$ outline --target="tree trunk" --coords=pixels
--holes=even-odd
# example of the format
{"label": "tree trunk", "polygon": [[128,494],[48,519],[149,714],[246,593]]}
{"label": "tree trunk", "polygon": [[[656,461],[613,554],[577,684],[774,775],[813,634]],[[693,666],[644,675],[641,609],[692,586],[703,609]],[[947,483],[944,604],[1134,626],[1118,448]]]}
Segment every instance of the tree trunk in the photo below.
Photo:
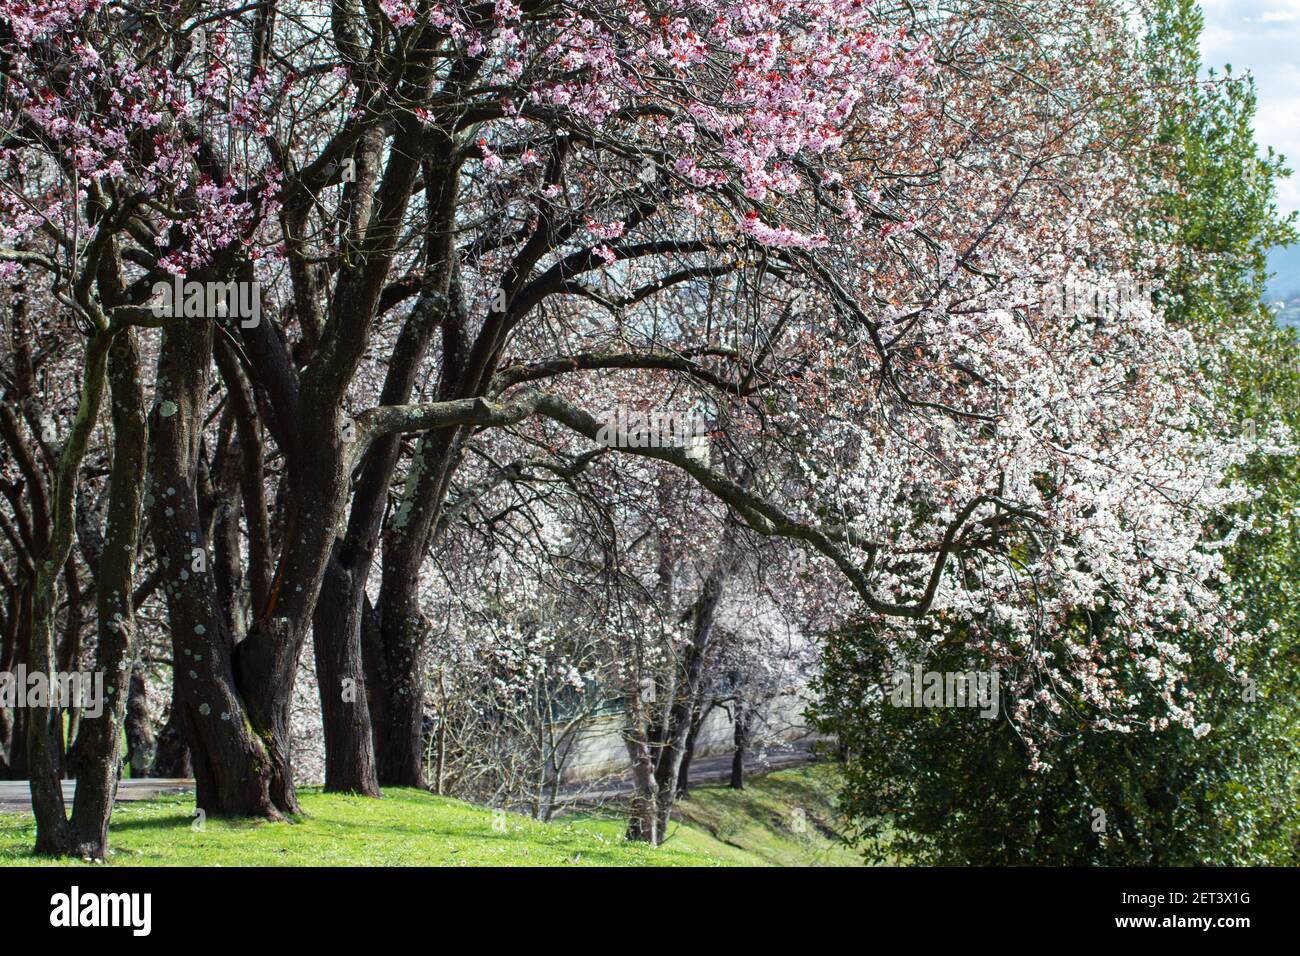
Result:
{"label": "tree trunk", "polygon": [[[56,659],[58,670],[68,674],[82,671],[82,628],[83,620],[80,579],[75,559],[70,550],[64,568],[67,597],[62,641]],[[62,730],[59,735],[61,771],[62,777],[70,779],[77,775],[77,745],[81,721],[80,700],[64,701],[59,719]]]}
{"label": "tree trunk", "polygon": [[150,525],[163,578],[172,639],[175,688],[173,715],[184,733],[196,782],[196,805],[210,816],[279,818],[297,807],[273,800],[274,770],[264,739],[255,732],[235,680],[233,638],[218,607],[215,585],[210,574],[196,570],[195,558],[208,552],[197,497],[197,470],[212,347],[213,324],[184,322],[167,326],[158,362],[158,403],[152,415],[153,463],[149,493],[154,513]]}
{"label": "tree trunk", "polygon": [[[106,332],[98,332],[87,342],[82,390],[72,430],[62,449],[52,485],[51,534],[37,562],[31,614],[32,625],[27,659],[29,672],[44,675],[48,692],[52,694],[56,669],[54,638],[58,591],[58,580],[71,549],[74,526],[74,491],[77,477],[99,409],[106,375],[107,354],[111,336]],[[60,855],[69,851],[71,834],[61,787],[63,736],[60,709],[48,696],[43,706],[29,707],[27,734],[30,763],[30,784],[37,827],[35,850],[38,854]]]}
{"label": "tree trunk", "polygon": [[127,704],[125,730],[127,749],[127,761],[132,779],[148,776],[155,759],[157,745],[148,698],[149,688],[144,666],[137,662],[132,669]]}
{"label": "tree trunk", "polygon": [[394,612],[386,613],[382,633],[383,663],[375,716],[376,761],[381,785],[424,788],[423,709],[424,676],[421,660],[424,643],[430,628],[428,620],[419,610],[413,594],[394,607],[404,608],[406,616]]}
{"label": "tree trunk", "polygon": [[[374,797],[381,796],[374,756],[372,721],[361,654],[360,642],[362,605],[354,600],[354,575],[361,574],[363,569],[347,567],[336,549],[327,568],[325,580],[313,617],[314,649],[322,715],[326,756],[325,791],[351,793]],[[356,589],[364,593],[364,581]]]}
{"label": "tree trunk", "polygon": [[681,765],[687,749],[687,738],[692,727],[696,701],[699,697],[718,607],[724,594],[726,582],[733,569],[735,551],[730,527],[724,539],[721,556],[706,578],[692,612],[693,622],[692,638],[684,653],[682,673],[677,681],[667,722],[667,731],[656,771],[658,824],[657,831],[662,839],[665,834],[676,794]]}
{"label": "tree trunk", "polygon": [[734,749],[730,781],[730,789],[744,790],[744,763],[748,742],[748,732],[751,716],[742,696],[738,692],[735,701],[733,732]]}
{"label": "tree trunk", "polygon": [[697,744],[699,733],[703,725],[705,715],[698,703],[692,715],[690,730],[687,736],[678,775],[676,799],[689,799],[689,775],[690,767]]}
{"label": "tree trunk", "polygon": [[[25,725],[22,719],[23,707],[12,710],[0,708],[0,770],[0,779],[26,779],[26,736]],[[3,646],[0,650],[0,671],[12,672],[17,662],[26,658],[26,625],[29,607],[28,596],[30,592],[28,581],[22,581],[12,591],[12,601],[7,619]]]}
{"label": "tree trunk", "polygon": [[118,333],[109,355],[113,434],[113,452],[104,549],[99,558],[96,579],[96,600],[98,623],[97,671],[104,677],[103,713],[85,720],[77,740],[78,770],[72,818],[72,851],[82,858],[105,859],[108,843],[108,832],[119,775],[122,727],[132,675],[135,622],[133,602],[136,561],[142,518],[142,500],[146,470],[147,431],[138,355],[131,331]]}
{"label": "tree trunk", "polygon": [[646,842],[657,846],[663,839],[658,829],[660,816],[657,810],[657,789],[654,777],[654,768],[644,724],[639,721],[625,730],[625,740],[631,762],[634,788],[626,836],[628,840]]}
{"label": "tree trunk", "polygon": [[[379,796],[379,784],[422,786],[421,709],[416,701],[412,749],[409,721],[394,730],[390,723],[413,710],[400,696],[408,683],[423,684],[396,674],[398,686],[385,683],[390,670],[365,656],[366,586],[400,448],[399,435],[378,438],[366,454],[355,489],[351,489],[351,473],[342,475],[337,514],[345,513],[349,491],[353,499],[342,541],[327,540],[323,553],[327,561],[316,581],[326,580],[327,605],[306,604],[312,620],[326,752],[326,789]],[[351,228],[360,231],[370,215],[372,195],[378,199],[365,239],[376,260],[340,277],[331,307],[334,323],[357,323],[357,316],[371,316],[377,308],[390,258],[401,234],[396,228],[420,167],[413,157],[421,152],[430,222],[425,251],[426,280],[417,303],[399,333],[379,401],[384,405],[408,402],[425,352],[450,303],[447,293],[454,264],[454,195],[457,173],[449,162],[455,143],[445,137],[432,142],[418,124],[400,129],[378,190],[374,189],[384,139],[378,129],[371,129],[357,152],[357,176]],[[341,356],[354,366],[363,353],[369,323],[361,323]],[[322,394],[342,396],[347,382],[322,377]],[[376,716],[375,709],[382,709],[387,721]]]}
{"label": "tree trunk", "polygon": [[367,670],[375,679],[377,761],[381,784],[423,787],[423,710],[424,680],[422,653],[431,625],[419,606],[418,577],[457,454],[458,437],[452,432],[426,433],[418,444],[398,510],[384,538],[384,560],[380,594],[377,640],[373,641],[374,660]]}
{"label": "tree trunk", "polygon": [[181,704],[174,684],[173,693],[168,717],[158,737],[152,765],[147,775],[163,778],[186,778],[193,775],[193,771],[183,729],[180,722]]}

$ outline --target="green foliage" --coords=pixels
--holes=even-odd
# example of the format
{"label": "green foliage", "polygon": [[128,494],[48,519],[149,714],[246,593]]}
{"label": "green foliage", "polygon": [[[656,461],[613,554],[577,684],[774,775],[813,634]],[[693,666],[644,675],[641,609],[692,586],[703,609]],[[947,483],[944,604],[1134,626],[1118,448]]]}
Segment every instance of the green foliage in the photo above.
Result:
{"label": "green foliage", "polygon": [[[1192,0],[1158,0],[1150,17],[1145,60],[1158,92],[1146,108],[1154,111],[1158,132],[1143,173],[1153,186],[1150,213],[1133,226],[1138,247],[1167,247],[1160,301],[1167,315],[1206,343],[1205,386],[1214,396],[1225,434],[1266,440],[1236,476],[1259,494],[1236,515],[1223,515],[1220,533],[1242,518],[1247,526],[1227,553],[1233,599],[1260,640],[1237,655],[1248,681],[1226,672],[1210,643],[1179,634],[1171,637],[1193,656],[1188,678],[1198,694],[1197,717],[1214,725],[1204,738],[1176,726],[1158,732],[1118,733],[1093,730],[1096,717],[1078,702],[1065,701],[1051,737],[1041,742],[1046,769],[1030,771],[1031,754],[1006,715],[1013,702],[1004,701],[998,720],[984,720],[973,709],[897,709],[880,697],[890,664],[867,625],[851,625],[829,641],[824,679],[820,729],[838,736],[849,756],[842,805],[869,854],[884,859],[895,853],[938,864],[1295,864],[1300,858],[1300,726],[1296,704],[1300,681],[1300,459],[1277,448],[1300,440],[1300,354],[1293,330],[1278,328],[1263,302],[1267,249],[1296,240],[1294,217],[1282,218],[1276,210],[1274,181],[1290,172],[1271,150],[1259,156],[1251,128],[1256,106],[1253,83],[1226,74],[1198,84],[1201,14]],[[983,665],[957,634],[940,633],[926,670],[963,670]],[[1141,714],[1159,719],[1159,701],[1142,701]],[[1115,627],[1090,616],[1088,626]]]}
{"label": "green foliage", "polygon": [[[1243,687],[1216,663],[1209,647],[1193,648],[1192,681],[1199,691],[1198,714],[1215,727],[1201,740],[1179,726],[1156,732],[1097,732],[1089,726],[1094,717],[1079,701],[1067,701],[1055,723],[1056,738],[1041,742],[1046,769],[1030,771],[1030,752],[1006,714],[1006,700],[997,719],[985,719],[971,708],[902,708],[889,703],[890,660],[866,627],[858,624],[836,635],[827,648],[824,699],[856,703],[837,712],[824,707],[817,716],[822,731],[836,734],[848,756],[840,807],[852,820],[851,836],[873,860],[907,859],[937,865],[1107,865],[1260,864],[1288,860],[1294,851],[1290,843],[1300,798],[1294,737],[1288,737],[1287,710],[1263,688]],[[924,664],[928,671],[965,671],[975,666],[959,635],[951,635]],[[1158,704],[1148,703],[1144,712],[1158,714]]]}

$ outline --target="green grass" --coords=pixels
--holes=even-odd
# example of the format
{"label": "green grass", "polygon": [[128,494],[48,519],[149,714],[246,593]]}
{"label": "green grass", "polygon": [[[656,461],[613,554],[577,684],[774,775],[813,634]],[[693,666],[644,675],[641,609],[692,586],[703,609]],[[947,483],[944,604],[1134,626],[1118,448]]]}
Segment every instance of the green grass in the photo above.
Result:
{"label": "green grass", "polygon": [[[686,822],[673,824],[666,844],[657,848],[623,840],[624,820],[596,814],[565,815],[547,825],[516,814],[505,814],[504,827],[489,809],[411,789],[388,789],[381,800],[325,794],[312,787],[299,793],[305,816],[295,822],[273,823],[231,822],[209,819],[201,833],[191,829],[192,795],[119,804],[112,821],[110,865],[152,866],[439,865],[509,865],[704,866],[855,863],[851,852],[834,846],[819,828],[833,813],[823,801],[831,791],[828,768],[816,767],[757,777],[743,793],[715,787],[695,789],[685,813]],[[0,865],[54,865],[54,861],[33,857],[34,825],[30,814],[0,814]],[[803,833],[792,811],[805,806]]]}
{"label": "green grass", "polygon": [[677,804],[684,827],[707,833],[732,848],[744,853],[757,865],[794,866],[862,866],[861,855],[838,838],[844,828],[835,811],[839,769],[833,764],[820,764],[747,779],[744,790],[737,791],[724,787],[693,788],[689,799]]}

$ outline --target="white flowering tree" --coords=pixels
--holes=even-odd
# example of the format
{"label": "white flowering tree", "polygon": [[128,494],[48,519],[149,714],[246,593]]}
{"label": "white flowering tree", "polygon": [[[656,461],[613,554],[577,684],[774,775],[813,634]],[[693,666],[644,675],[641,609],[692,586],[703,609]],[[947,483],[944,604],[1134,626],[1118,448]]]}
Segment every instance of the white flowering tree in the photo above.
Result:
{"label": "white flowering tree", "polygon": [[[331,6],[266,0],[235,8],[200,0],[170,0],[129,9],[92,0],[56,4],[0,2],[2,266],[9,310],[24,283],[61,311],[82,392],[41,484],[22,422],[31,386],[7,386],[6,460],[50,530],[23,543],[33,610],[28,659],[52,670],[58,586],[71,549],[71,504],[108,376],[113,382],[111,563],[98,571],[100,650],[128,660],[136,564],[149,555],[167,605],[179,710],[203,809],[212,814],[275,817],[297,810],[290,737],[296,675],[309,637],[313,640],[330,789],[377,795],[380,784],[423,785],[427,643],[446,628],[422,592],[423,570],[454,555],[452,529],[490,494],[596,470],[611,498],[629,468],[667,468],[675,496],[703,495],[754,534],[793,540],[833,571],[810,608],[860,602],[890,641],[934,615],[968,622],[974,636],[1042,685],[1015,716],[1030,731],[1058,687],[1084,694],[1124,723],[1126,693],[1086,634],[1052,657],[1033,638],[1084,603],[1116,608],[1173,721],[1196,722],[1168,625],[1214,634],[1225,658],[1238,636],[1214,597],[1221,564],[1204,523],[1237,494],[1222,478],[1236,451],[1208,436],[1192,347],[1136,294],[1099,309],[1057,290],[1115,281],[1139,289],[1161,250],[1127,248],[1120,225],[1137,198],[1132,159],[1146,131],[1111,122],[1099,103],[1126,96],[1140,116],[1115,5],[1047,3],[1026,11],[975,1],[941,18],[859,0],[596,0],[592,3],[334,2]],[[55,710],[41,709],[28,736],[43,850],[66,852]],[[703,413],[710,419],[709,451],[662,442],[596,443],[618,407]],[[256,287],[257,315],[172,314],[154,296],[174,279]],[[105,792],[120,712],[96,745]],[[141,410],[149,409],[149,493],[142,470]],[[648,610],[623,636],[659,625]]]}

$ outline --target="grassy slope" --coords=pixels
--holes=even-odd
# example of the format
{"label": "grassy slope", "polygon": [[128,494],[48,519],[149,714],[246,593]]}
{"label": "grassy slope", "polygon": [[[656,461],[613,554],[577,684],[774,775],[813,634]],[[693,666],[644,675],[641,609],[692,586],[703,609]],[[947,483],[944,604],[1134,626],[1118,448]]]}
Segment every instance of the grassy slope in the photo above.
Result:
{"label": "grassy slope", "polygon": [[833,764],[822,764],[800,769],[778,772],[748,780],[743,792],[721,787],[692,788],[690,799],[677,803],[685,829],[703,831],[752,858],[759,865],[798,866],[862,866],[860,855],[837,839],[841,828],[835,816],[837,770]]}
{"label": "grassy slope", "polygon": [[[547,825],[511,813],[505,816],[506,833],[496,832],[492,810],[414,790],[388,789],[383,800],[343,797],[308,789],[300,794],[306,817],[298,823],[256,824],[209,820],[203,832],[191,830],[192,797],[167,797],[152,801],[118,805],[112,827],[112,863],[139,866],[170,865],[638,865],[688,866],[855,862],[849,851],[833,846],[816,824],[831,817],[829,766],[781,772],[756,780],[741,794],[718,787],[695,790],[686,814],[691,823],[674,826],[665,845],[656,849],[622,840],[623,820],[595,815],[566,816]],[[30,815],[0,815],[0,865],[29,865],[49,862],[30,856],[35,827]],[[792,832],[795,808],[803,808],[807,825],[802,834]]]}

